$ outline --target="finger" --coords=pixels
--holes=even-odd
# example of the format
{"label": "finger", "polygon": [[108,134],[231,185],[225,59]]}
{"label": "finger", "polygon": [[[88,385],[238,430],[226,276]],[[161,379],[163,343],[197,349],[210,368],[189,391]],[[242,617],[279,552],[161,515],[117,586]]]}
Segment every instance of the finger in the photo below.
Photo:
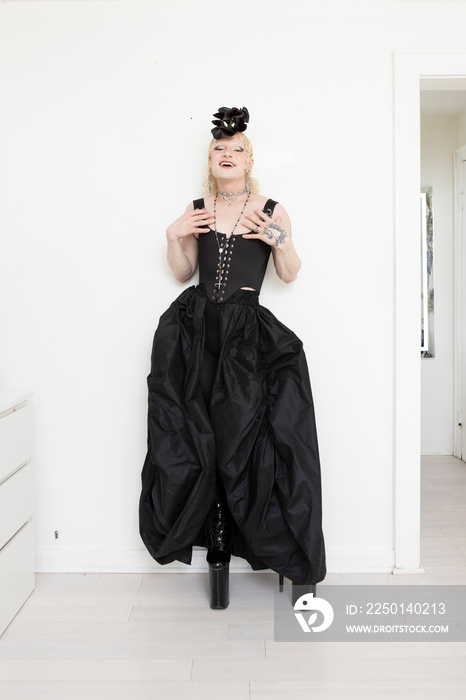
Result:
{"label": "finger", "polygon": [[197,220],[192,222],[192,225],[197,226],[204,225],[208,225],[213,223],[214,222],[214,218],[204,218],[206,219]]}
{"label": "finger", "polygon": [[251,213],[245,214],[244,213],[243,219],[248,221],[252,223],[254,227],[258,225],[262,225],[265,221],[260,215],[261,210],[257,210]]}
{"label": "finger", "polygon": [[255,226],[256,224],[256,222],[255,222],[250,214],[244,214],[241,220],[249,223],[253,223]]}
{"label": "finger", "polygon": [[264,213],[262,209],[256,209],[255,212],[258,217],[263,221],[266,221],[268,218],[270,221],[271,217]]}
{"label": "finger", "polygon": [[258,232],[258,223],[255,222],[251,219],[245,220],[247,219],[241,219],[240,224],[249,229],[252,231]]}
{"label": "finger", "polygon": [[258,238],[262,239],[262,234],[260,233],[252,233],[250,234],[243,234],[242,237],[248,239],[257,240]]}
{"label": "finger", "polygon": [[265,224],[265,221],[261,219],[258,215],[246,215],[246,213],[243,217],[243,220],[247,221],[251,228],[255,228],[256,226],[260,226]]}
{"label": "finger", "polygon": [[192,216],[206,216],[206,215],[210,216],[213,214],[212,213],[205,209],[198,209],[193,211],[189,214]]}
{"label": "finger", "polygon": [[212,220],[214,219],[213,215],[209,213],[205,213],[201,215],[196,215],[192,216],[192,219],[196,220],[194,221]]}
{"label": "finger", "polygon": [[251,233],[243,233],[243,236],[246,236],[246,238],[262,238],[264,234],[259,231],[251,231]]}

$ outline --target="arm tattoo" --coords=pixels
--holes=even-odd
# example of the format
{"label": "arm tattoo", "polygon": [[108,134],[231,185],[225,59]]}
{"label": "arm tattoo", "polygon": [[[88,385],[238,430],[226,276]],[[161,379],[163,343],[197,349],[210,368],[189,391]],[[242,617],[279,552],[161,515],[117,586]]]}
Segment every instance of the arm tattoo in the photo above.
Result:
{"label": "arm tattoo", "polygon": [[[270,222],[264,229],[264,233],[269,239],[274,241],[275,246],[284,243],[287,237],[286,231],[274,222]],[[274,232],[276,230],[278,234]]]}

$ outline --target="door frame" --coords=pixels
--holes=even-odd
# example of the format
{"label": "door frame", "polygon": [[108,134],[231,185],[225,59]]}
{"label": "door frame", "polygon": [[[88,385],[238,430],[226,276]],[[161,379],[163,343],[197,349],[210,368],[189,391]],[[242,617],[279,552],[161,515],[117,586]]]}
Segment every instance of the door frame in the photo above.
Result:
{"label": "door frame", "polygon": [[420,80],[429,78],[433,82],[466,79],[466,51],[419,51],[395,50],[394,55],[394,162],[395,179],[394,188],[395,210],[395,406],[394,525],[395,573],[423,573],[420,563],[420,452],[421,430],[420,331],[420,245],[419,222],[420,162]]}
{"label": "door frame", "polygon": [[464,262],[465,240],[466,233],[463,224],[464,195],[466,184],[464,176],[466,156],[466,144],[454,151],[454,297],[454,315],[455,331],[454,345],[455,349],[454,372],[454,456],[466,461],[462,443],[463,439],[463,430],[460,426],[464,421],[464,394],[463,390],[464,382],[464,329],[465,321],[464,317],[465,311],[463,299],[464,279]]}

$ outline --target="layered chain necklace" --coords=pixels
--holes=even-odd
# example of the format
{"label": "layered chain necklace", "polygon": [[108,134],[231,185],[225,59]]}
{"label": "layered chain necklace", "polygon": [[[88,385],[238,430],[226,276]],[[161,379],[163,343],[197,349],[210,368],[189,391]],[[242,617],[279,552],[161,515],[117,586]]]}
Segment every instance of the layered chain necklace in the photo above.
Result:
{"label": "layered chain necklace", "polygon": [[246,189],[238,193],[233,193],[237,195],[248,191],[248,195],[244,203],[241,211],[230,234],[218,234],[217,230],[216,215],[216,204],[218,195],[222,194],[219,190],[215,197],[213,206],[214,212],[214,232],[219,252],[216,277],[212,299],[215,301],[223,301],[223,296],[227,282],[234,245],[234,232],[243,214],[250,197],[250,192]]}
{"label": "layered chain necklace", "polygon": [[218,190],[218,192],[228,204],[229,207],[231,207],[232,202],[235,203],[238,197],[242,194],[246,192],[248,192],[248,188],[245,188],[240,191],[232,193],[229,193]]}

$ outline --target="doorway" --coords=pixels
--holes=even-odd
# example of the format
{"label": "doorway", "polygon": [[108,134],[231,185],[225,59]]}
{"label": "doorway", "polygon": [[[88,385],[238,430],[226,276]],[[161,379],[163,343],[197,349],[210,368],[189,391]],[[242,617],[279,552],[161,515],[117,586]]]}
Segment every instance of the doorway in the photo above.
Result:
{"label": "doorway", "polygon": [[464,117],[465,133],[461,135],[464,145],[455,150],[454,159],[455,205],[455,348],[456,352],[455,363],[455,390],[454,425],[454,455],[466,463],[466,428],[465,424],[466,402],[466,208],[465,204],[466,192],[466,112]]}
{"label": "doorway", "polygon": [[436,52],[396,51],[394,57],[395,81],[395,309],[395,511],[395,573],[422,572],[420,565],[420,444],[421,440],[420,421],[421,412],[420,353],[419,347],[420,331],[419,294],[421,283],[420,274],[419,197],[420,187],[420,80],[433,81],[429,88],[436,90],[444,80],[452,87],[466,89],[466,51]]}
{"label": "doorway", "polygon": [[464,351],[464,329],[466,325],[464,317],[464,241],[466,234],[466,220],[463,203],[466,180],[466,94],[461,81],[440,81],[430,90],[431,80],[420,80],[421,148],[421,186],[430,191],[430,208],[427,219],[428,233],[428,251],[422,250],[422,275],[429,280],[428,307],[428,341],[421,360],[421,455],[451,455],[466,458],[463,442],[466,432],[462,428],[462,416],[463,398],[466,394],[463,385],[465,374],[463,363]]}

